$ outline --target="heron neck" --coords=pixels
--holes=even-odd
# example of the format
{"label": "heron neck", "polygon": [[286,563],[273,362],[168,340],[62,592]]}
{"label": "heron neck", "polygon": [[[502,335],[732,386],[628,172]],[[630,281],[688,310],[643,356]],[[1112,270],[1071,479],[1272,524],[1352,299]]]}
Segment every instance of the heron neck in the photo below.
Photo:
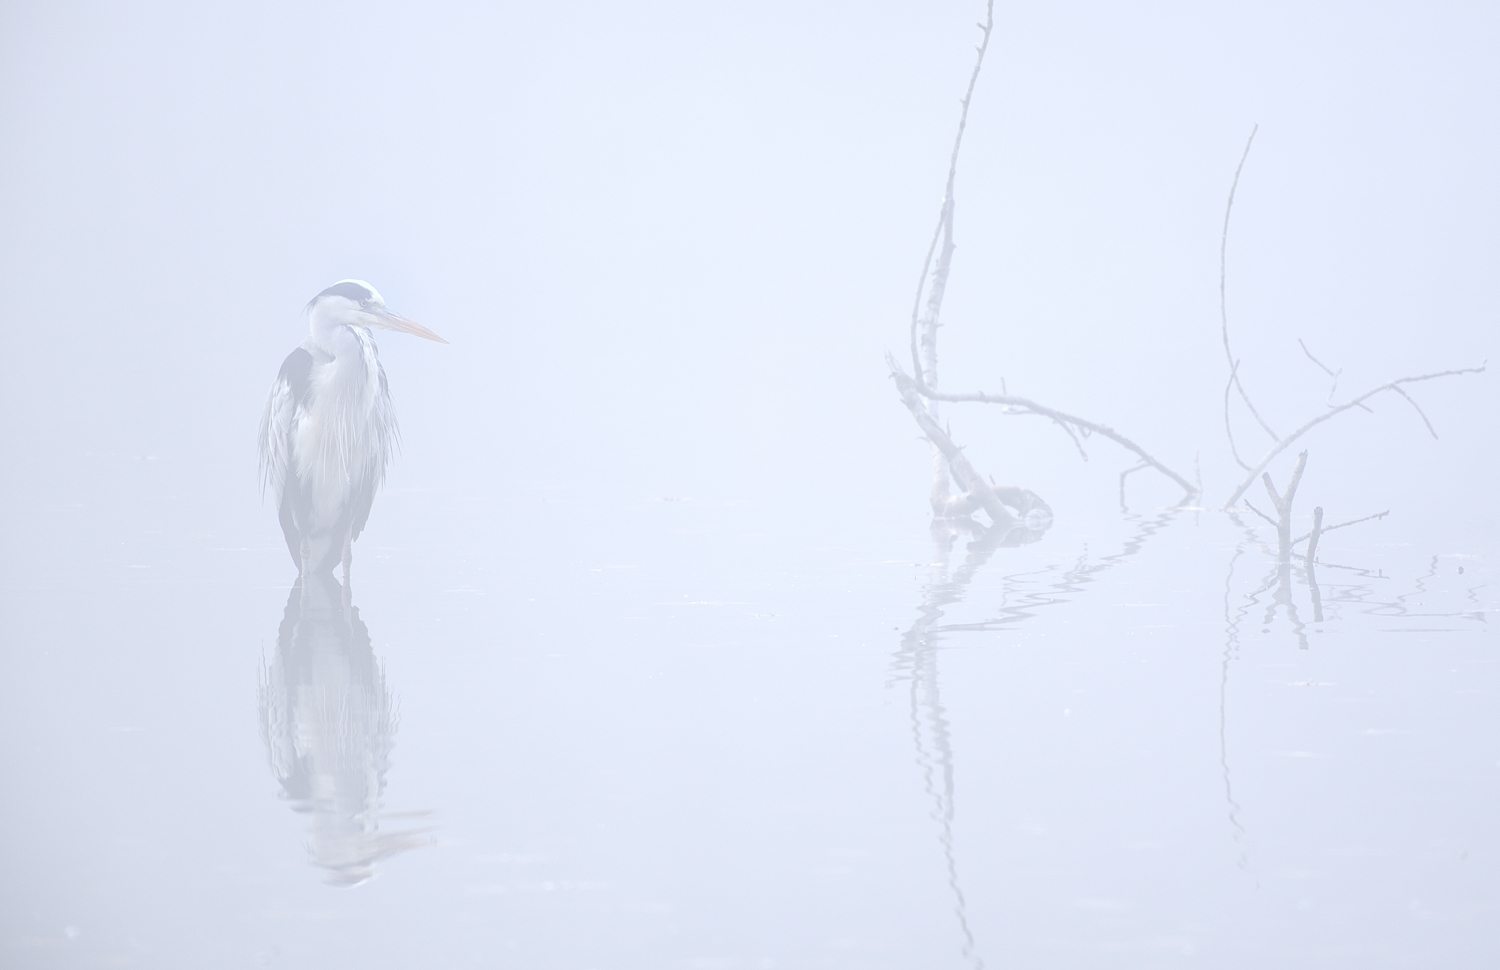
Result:
{"label": "heron neck", "polygon": [[361,352],[361,342],[352,329],[359,326],[340,319],[336,314],[324,312],[315,307],[308,314],[312,342],[320,350],[332,357],[337,358],[348,354]]}

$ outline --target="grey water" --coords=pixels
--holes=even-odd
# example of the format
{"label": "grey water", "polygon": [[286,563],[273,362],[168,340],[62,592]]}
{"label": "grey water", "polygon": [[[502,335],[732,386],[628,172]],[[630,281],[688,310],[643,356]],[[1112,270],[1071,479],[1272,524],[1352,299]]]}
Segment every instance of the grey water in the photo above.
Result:
{"label": "grey water", "polygon": [[[738,9],[669,4],[526,10],[467,7],[68,8],[14,3],[0,13],[0,282],[6,294],[0,404],[0,966],[713,968],[1104,967],[1486,967],[1500,955],[1500,674],[1494,653],[1500,388],[1490,370],[1413,385],[1330,419],[1268,466],[1279,488],[1306,447],[1293,533],[1377,514],[1280,563],[1275,528],[1226,498],[1246,475],[1226,443],[1218,270],[1225,195],[1252,123],[1260,125],[1236,195],[1226,287],[1238,372],[1268,424],[1281,433],[1384,381],[1500,359],[1491,281],[1500,251],[1494,13],[1457,6],[1233,5],[1213,13],[1082,4],[1035,10],[1002,6],[959,169],[958,250],[941,332],[943,388],[1017,393],[1118,428],[1204,488],[1193,501],[1121,450],[985,404],[943,404],[942,420],[981,474],[1035,492],[1051,510],[1002,535],[931,518],[929,448],[888,380],[883,353],[906,354],[911,296],[932,227],[981,5],[829,4]],[[299,580],[256,474],[255,426],[280,360],[307,335],[299,310],[322,286],[357,275],[451,345],[376,335],[402,422],[403,451],[353,553],[352,577]],[[1232,400],[1236,446],[1255,461],[1270,439]]]}

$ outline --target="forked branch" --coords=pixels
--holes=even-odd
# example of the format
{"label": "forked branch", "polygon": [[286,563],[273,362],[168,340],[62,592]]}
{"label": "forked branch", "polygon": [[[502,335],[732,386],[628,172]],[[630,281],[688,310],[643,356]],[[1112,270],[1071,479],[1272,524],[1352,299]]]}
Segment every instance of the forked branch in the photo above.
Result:
{"label": "forked branch", "polygon": [[1477,367],[1457,369],[1401,378],[1375,388],[1341,405],[1336,406],[1313,418],[1275,443],[1256,466],[1250,472],[1224,504],[1223,508],[1227,510],[1233,507],[1269,465],[1275,457],[1313,428],[1339,414],[1357,407],[1364,407],[1364,402],[1383,392],[1394,392],[1406,399],[1416,408],[1430,432],[1436,437],[1436,432],[1421,410],[1401,386],[1439,378],[1485,372],[1487,362]]}

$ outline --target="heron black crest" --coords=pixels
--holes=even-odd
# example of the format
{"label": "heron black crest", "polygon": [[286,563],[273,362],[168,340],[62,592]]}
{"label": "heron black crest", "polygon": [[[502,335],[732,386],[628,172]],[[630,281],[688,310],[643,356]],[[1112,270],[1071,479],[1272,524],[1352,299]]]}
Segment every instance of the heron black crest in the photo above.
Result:
{"label": "heron black crest", "polygon": [[341,296],[358,303],[370,300],[380,300],[379,294],[366,284],[353,280],[343,280],[323,290],[314,298],[313,302],[321,298],[331,296]]}

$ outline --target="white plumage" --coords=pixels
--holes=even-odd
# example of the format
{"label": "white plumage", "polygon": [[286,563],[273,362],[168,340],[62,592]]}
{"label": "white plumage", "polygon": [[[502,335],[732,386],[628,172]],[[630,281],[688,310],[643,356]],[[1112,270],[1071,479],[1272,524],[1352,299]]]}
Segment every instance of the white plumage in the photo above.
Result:
{"label": "white plumage", "polygon": [[373,502],[398,443],[399,431],[391,398],[371,328],[396,330],[447,343],[433,332],[386,309],[382,298],[367,282],[346,279],[320,292],[305,308],[311,336],[287,357],[270,391],[260,430],[260,455],[263,486],[272,488],[288,548],[301,573],[330,571],[341,560],[347,580],[353,542],[363,530]]}

